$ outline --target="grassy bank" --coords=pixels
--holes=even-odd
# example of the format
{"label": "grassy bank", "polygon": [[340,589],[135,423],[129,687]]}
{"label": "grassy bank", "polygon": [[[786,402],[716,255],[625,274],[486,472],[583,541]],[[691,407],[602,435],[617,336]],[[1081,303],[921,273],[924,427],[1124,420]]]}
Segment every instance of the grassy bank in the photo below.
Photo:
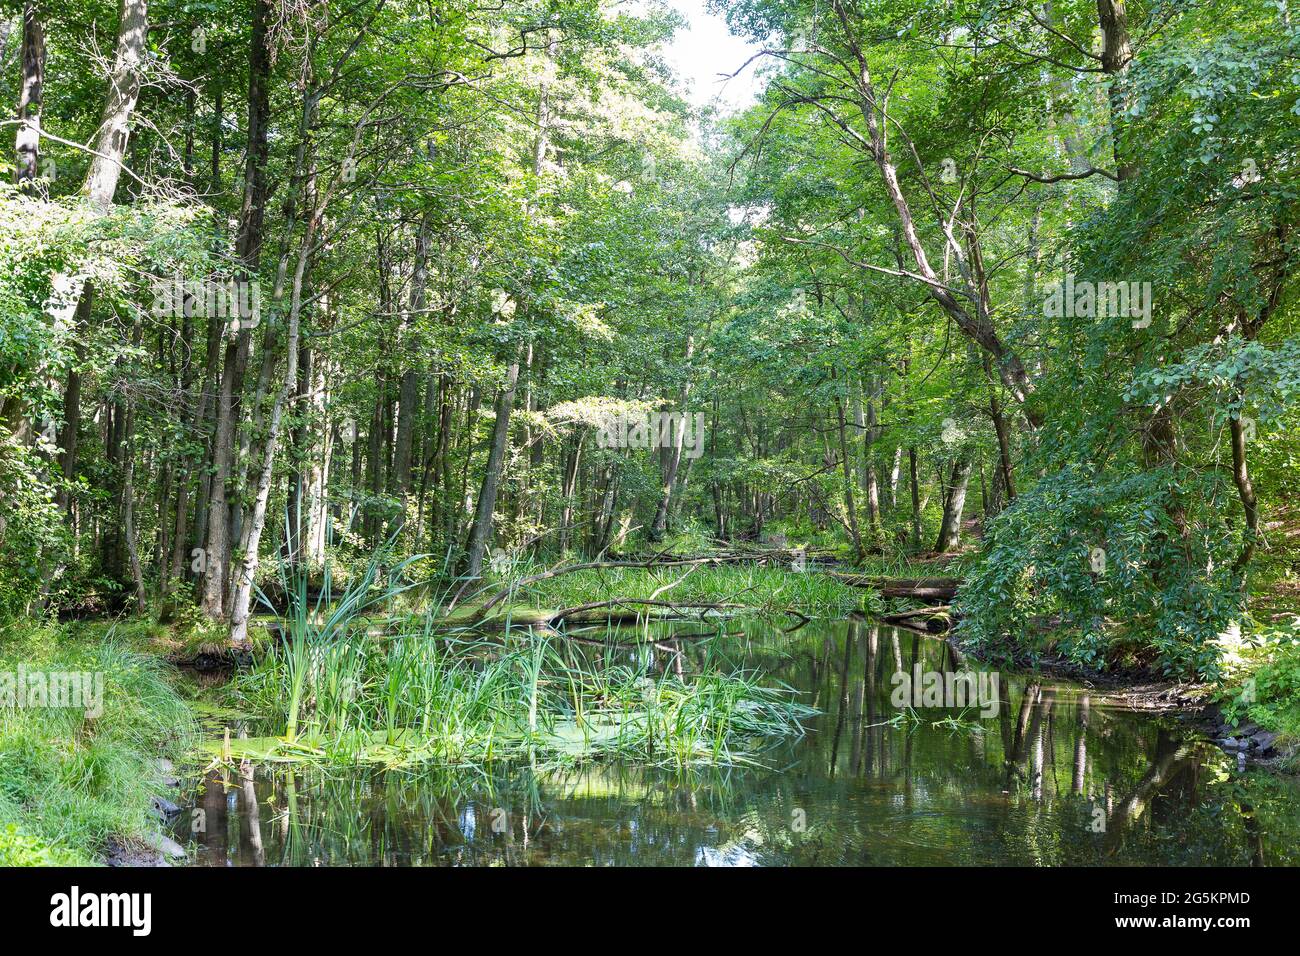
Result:
{"label": "grassy bank", "polygon": [[[512,588],[508,601],[502,602],[513,608],[546,611],[590,605],[613,600],[679,602],[685,606],[706,604],[739,605],[759,614],[780,614],[791,609],[810,616],[842,616],[855,611],[879,610],[878,597],[870,591],[845,584],[810,568],[800,573],[787,567],[747,563],[639,568],[597,568],[572,572],[531,583],[527,580],[548,570],[542,565],[523,564],[512,567],[479,595],[480,600],[504,588]],[[471,600],[462,615],[478,602]]]}
{"label": "grassy bank", "polygon": [[[173,687],[165,662],[139,650],[123,635],[48,625],[10,625],[0,639],[0,673],[13,681],[14,694],[0,699],[0,865],[87,864],[99,861],[112,840],[148,845],[158,834],[158,822],[152,813],[151,796],[164,792],[158,757],[182,755],[192,738],[193,721],[189,708]],[[42,703],[31,689],[57,675],[88,675],[103,694],[77,695],[77,706],[53,706],[53,694]],[[15,686],[20,673],[29,692]]]}

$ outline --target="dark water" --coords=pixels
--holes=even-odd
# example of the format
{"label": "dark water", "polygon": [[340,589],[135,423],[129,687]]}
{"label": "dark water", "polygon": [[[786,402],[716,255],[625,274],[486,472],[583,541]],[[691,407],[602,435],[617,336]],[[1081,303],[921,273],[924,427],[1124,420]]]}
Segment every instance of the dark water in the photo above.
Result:
{"label": "dark water", "polygon": [[896,706],[895,673],[954,671],[958,666],[945,642],[859,620],[812,624],[790,635],[758,622],[744,625],[744,634],[692,646],[681,663],[687,672],[709,653],[763,672],[800,690],[802,700],[822,712],[808,724],[808,735],[764,754],[765,767],[681,773],[605,764],[565,772],[501,771],[491,776],[257,767],[209,776],[177,828],[193,844],[199,865],[1064,865],[1300,865],[1300,783],[1236,764],[1174,717],[1129,712],[1089,689],[1003,673],[967,708]]}

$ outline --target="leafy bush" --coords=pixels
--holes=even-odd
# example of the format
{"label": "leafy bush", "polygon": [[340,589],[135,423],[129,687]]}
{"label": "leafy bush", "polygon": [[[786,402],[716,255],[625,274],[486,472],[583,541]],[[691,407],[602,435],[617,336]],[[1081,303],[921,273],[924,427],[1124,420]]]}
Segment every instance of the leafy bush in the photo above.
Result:
{"label": "leafy bush", "polygon": [[1158,666],[1168,677],[1213,679],[1219,673],[1219,638],[1242,614],[1241,599],[1229,569],[1233,542],[1225,529],[1220,538],[1190,530],[1184,537],[1171,518],[1171,493],[1187,496],[1205,492],[1193,485],[1176,489],[1161,470],[1148,471],[1119,481],[1100,482],[1073,466],[1040,481],[988,524],[984,552],[959,595],[962,617],[958,633],[990,654],[1021,644],[1043,651],[1049,639],[1073,662],[1100,670],[1127,655],[1132,663]]}
{"label": "leafy bush", "polygon": [[1292,740],[1300,740],[1300,618],[1286,626],[1270,629],[1260,636],[1258,645],[1243,652],[1244,661],[1219,697],[1225,719],[1236,726],[1251,721]]}

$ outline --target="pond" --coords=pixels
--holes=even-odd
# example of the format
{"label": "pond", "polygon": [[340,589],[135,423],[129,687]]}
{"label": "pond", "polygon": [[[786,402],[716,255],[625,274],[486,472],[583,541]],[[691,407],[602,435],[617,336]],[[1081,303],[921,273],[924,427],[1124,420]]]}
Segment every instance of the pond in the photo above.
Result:
{"label": "pond", "polygon": [[[1085,687],[1002,672],[943,688],[939,680],[959,667],[947,642],[855,618],[836,622],[813,622],[791,633],[760,621],[729,622],[723,637],[681,642],[682,654],[647,647],[628,654],[654,654],[660,666],[691,670],[710,657],[755,670],[799,692],[798,699],[818,709],[802,738],[787,740],[762,755],[762,766],[675,771],[605,763],[558,771],[502,766],[489,773],[243,765],[202,780],[176,826],[179,839],[195,844],[197,865],[621,865],[748,866],[794,865],[1300,865],[1300,782],[1234,762],[1175,716],[1126,711],[1119,701]],[[657,629],[700,630],[680,622]]]}

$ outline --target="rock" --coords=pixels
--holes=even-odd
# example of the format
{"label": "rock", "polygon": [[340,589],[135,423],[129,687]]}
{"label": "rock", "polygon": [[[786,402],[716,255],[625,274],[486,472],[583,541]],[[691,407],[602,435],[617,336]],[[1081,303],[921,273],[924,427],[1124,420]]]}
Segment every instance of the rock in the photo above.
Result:
{"label": "rock", "polygon": [[1256,725],[1252,723],[1247,723],[1246,725],[1238,729],[1235,735],[1242,738],[1247,738],[1252,736],[1259,732],[1260,728]]}
{"label": "rock", "polygon": [[180,787],[180,781],[175,772],[174,766],[171,761],[166,758],[158,758],[157,763],[158,771],[161,777],[163,786],[174,789]]}
{"label": "rock", "polygon": [[159,796],[155,796],[151,798],[154,810],[165,818],[170,818],[176,816],[181,812],[181,808],[176,804],[166,798]]}
{"label": "rock", "polygon": [[1216,743],[1222,748],[1235,751],[1245,749],[1245,744],[1235,738],[1228,737],[1216,740]]}
{"label": "rock", "polygon": [[181,846],[169,837],[162,835],[159,838],[157,849],[165,856],[174,859],[181,859],[187,857],[187,851]]}
{"label": "rock", "polygon": [[1277,735],[1267,731],[1261,731],[1252,738],[1251,743],[1261,755],[1269,753],[1274,750]]}

